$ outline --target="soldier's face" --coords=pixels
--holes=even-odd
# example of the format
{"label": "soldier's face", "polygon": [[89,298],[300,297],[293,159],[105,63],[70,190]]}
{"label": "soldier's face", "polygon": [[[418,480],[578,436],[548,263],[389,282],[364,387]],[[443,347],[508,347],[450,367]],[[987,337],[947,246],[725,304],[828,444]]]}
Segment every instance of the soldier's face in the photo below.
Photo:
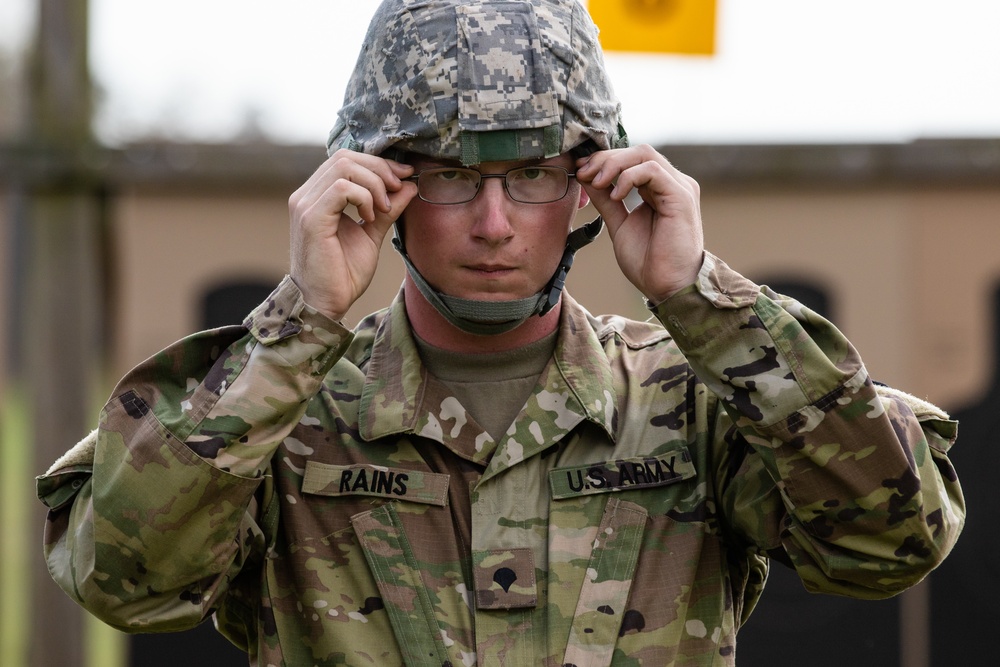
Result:
{"label": "soldier's face", "polygon": [[[514,201],[506,192],[501,178],[484,178],[475,199],[461,204],[434,204],[414,198],[405,211],[405,243],[410,259],[431,286],[447,295],[476,300],[513,300],[530,296],[541,290],[552,276],[564,251],[566,240],[577,210],[588,202],[588,196],[574,179],[569,179],[568,194],[556,201],[539,204]],[[575,171],[573,160],[567,153],[548,160],[489,162],[474,167],[483,174],[502,174],[516,167],[543,165],[563,167],[571,173]],[[418,157],[411,161],[417,171],[445,166],[458,167],[456,163],[442,162]]]}

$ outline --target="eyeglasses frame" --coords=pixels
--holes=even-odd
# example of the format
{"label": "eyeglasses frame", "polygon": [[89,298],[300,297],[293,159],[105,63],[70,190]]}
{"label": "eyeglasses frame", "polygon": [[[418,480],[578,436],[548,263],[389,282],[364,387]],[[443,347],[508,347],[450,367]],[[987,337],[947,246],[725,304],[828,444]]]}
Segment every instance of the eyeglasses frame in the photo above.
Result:
{"label": "eyeglasses frame", "polygon": [[[576,172],[571,172],[563,167],[555,165],[531,165],[527,166],[514,167],[502,173],[483,173],[468,167],[434,167],[423,170],[401,180],[417,183],[418,187],[418,196],[421,201],[437,205],[455,205],[464,204],[474,200],[481,190],[483,181],[488,178],[502,178],[504,190],[508,197],[515,202],[526,204],[546,204],[555,202],[565,198],[568,193],[570,179],[576,178]],[[507,178],[511,172],[532,168],[561,170],[567,175],[566,189],[560,197],[540,202],[523,201],[514,197],[509,190]],[[437,202],[426,199],[419,192],[419,178],[422,174],[443,171],[455,171],[472,172],[478,174],[480,179],[475,192],[470,198],[456,202]]]}

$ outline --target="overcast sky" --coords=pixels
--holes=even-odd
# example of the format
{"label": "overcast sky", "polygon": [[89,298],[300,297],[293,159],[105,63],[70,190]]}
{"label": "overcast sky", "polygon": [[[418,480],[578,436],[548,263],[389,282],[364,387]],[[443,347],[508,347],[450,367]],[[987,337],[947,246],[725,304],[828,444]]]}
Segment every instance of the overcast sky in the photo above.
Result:
{"label": "overcast sky", "polygon": [[[718,0],[717,53],[711,57],[608,53],[608,66],[623,104],[626,129],[634,141],[684,143],[895,142],[921,137],[1000,137],[1000,2],[989,0]],[[91,0],[91,66],[101,93],[98,129],[105,142],[120,143],[152,134],[187,140],[226,141],[253,124],[275,141],[322,144],[340,106],[343,90],[376,0]],[[9,51],[24,43],[35,0],[1,0],[0,5],[0,45]]]}

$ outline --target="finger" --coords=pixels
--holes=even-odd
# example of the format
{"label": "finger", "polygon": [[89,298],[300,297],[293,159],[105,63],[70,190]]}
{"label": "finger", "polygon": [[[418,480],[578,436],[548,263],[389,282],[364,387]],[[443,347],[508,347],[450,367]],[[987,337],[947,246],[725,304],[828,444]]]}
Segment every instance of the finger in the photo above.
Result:
{"label": "finger", "polygon": [[387,188],[392,191],[398,191],[402,184],[402,180],[412,175],[415,170],[413,166],[402,162],[371,155],[354,153],[355,162],[379,176]]}
{"label": "finger", "polygon": [[416,184],[405,182],[401,184],[400,190],[389,195],[391,205],[389,211],[377,213],[370,224],[364,224],[365,230],[377,245],[381,246],[382,241],[395,221],[400,217],[405,209],[416,195],[417,191]]}
{"label": "finger", "polygon": [[354,206],[362,220],[371,221],[375,216],[375,207],[372,194],[367,188],[345,179],[339,179],[320,193],[315,193],[310,197],[302,200],[293,209],[293,219],[306,226],[328,227],[332,224],[331,231],[335,231],[341,215],[350,218],[347,212],[348,206]]}
{"label": "finger", "polygon": [[[359,159],[355,160],[356,166],[377,176],[380,180],[383,188],[388,192],[395,192],[400,190],[405,179],[413,175],[414,167],[404,163],[375,156],[365,155]],[[349,173],[354,174],[361,173],[353,169]]]}
{"label": "finger", "polygon": [[363,185],[372,192],[377,207],[388,212],[389,204],[386,195],[387,191],[398,191],[402,184],[402,179],[412,175],[413,166],[375,156],[340,148],[318,172],[312,187],[322,190],[329,188],[335,181],[342,178]]}
{"label": "finger", "polygon": [[375,207],[383,212],[388,212],[390,205],[388,191],[397,191],[402,186],[402,182],[385,161],[378,158],[379,161],[371,164],[361,164],[353,161],[346,164],[340,173],[342,178],[362,186],[371,193]]}
{"label": "finger", "polygon": [[622,175],[630,170],[643,166],[660,168],[665,172],[674,174],[675,179],[682,176],[660,152],[648,145],[640,145],[623,149],[604,151],[593,154],[578,170],[578,178],[589,180],[597,187],[613,187],[613,197],[624,200],[630,191],[641,183],[640,174],[645,174],[652,178],[658,171],[646,169],[631,173],[633,177],[622,182]]}
{"label": "finger", "polygon": [[398,190],[402,183],[385,166],[379,169],[392,180],[392,185],[387,185],[383,175],[353,161],[344,160],[335,168],[331,169],[320,179],[313,184],[312,191],[305,195],[307,202],[311,197],[316,206],[315,211],[319,214],[335,215],[343,213],[349,204],[357,207],[360,217],[367,222],[373,222],[376,211],[388,212],[391,206],[388,193],[390,188]]}
{"label": "finger", "polygon": [[612,198],[610,188],[597,188],[590,184],[585,182],[583,186],[590,198],[591,202],[603,219],[608,228],[609,234],[613,241],[618,230],[628,216],[629,212],[623,201]]}
{"label": "finger", "polygon": [[411,165],[391,160],[385,160],[385,162],[397,179],[403,179],[411,176],[416,169]]}
{"label": "finger", "polygon": [[[679,210],[698,209],[699,190],[696,182],[675,168],[665,158],[643,161],[625,168],[619,172],[610,196],[615,199],[625,199],[634,189],[644,202],[660,215],[673,215]],[[622,165],[616,163],[616,168]]]}
{"label": "finger", "polygon": [[618,175],[611,197],[624,199],[633,189],[638,190],[644,201],[649,203],[650,195],[668,195],[672,192],[685,189],[672,174],[660,164],[655,162],[643,162],[625,169]]}
{"label": "finger", "polygon": [[613,168],[606,168],[614,162],[614,151],[602,151],[577,161],[577,180],[583,183],[588,183],[599,189],[609,188],[612,186],[618,172]]}

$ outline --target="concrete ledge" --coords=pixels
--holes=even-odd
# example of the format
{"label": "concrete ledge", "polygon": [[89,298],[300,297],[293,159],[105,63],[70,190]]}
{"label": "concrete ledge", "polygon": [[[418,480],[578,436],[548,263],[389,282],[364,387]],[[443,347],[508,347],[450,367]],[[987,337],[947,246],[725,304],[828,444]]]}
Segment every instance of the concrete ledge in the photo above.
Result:
{"label": "concrete ledge", "polygon": [[[869,185],[906,184],[989,185],[1000,183],[1000,139],[927,139],[904,144],[759,145],[663,145],[658,147],[672,162],[704,184],[756,184]],[[112,150],[96,146],[72,149],[13,143],[0,144],[0,184],[13,182],[35,187],[64,187],[71,184],[109,188],[155,187],[159,188],[274,187],[288,189],[302,183],[325,158],[325,150],[318,146],[292,146],[262,143],[221,145],[147,142]]]}

